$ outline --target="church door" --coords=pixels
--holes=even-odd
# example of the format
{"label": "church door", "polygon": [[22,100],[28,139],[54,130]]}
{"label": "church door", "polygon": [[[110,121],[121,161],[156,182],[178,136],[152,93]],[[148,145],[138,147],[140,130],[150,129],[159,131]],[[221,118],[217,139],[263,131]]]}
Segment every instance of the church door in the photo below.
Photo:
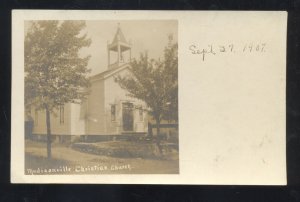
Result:
{"label": "church door", "polygon": [[123,108],[122,112],[123,118],[123,130],[126,131],[133,131],[133,104],[131,103],[123,103]]}

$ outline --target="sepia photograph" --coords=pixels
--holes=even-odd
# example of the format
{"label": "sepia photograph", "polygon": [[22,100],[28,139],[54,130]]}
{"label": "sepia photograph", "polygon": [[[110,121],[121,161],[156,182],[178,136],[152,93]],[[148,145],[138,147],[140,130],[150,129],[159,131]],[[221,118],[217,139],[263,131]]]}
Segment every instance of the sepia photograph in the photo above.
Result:
{"label": "sepia photograph", "polygon": [[246,11],[242,12],[208,11],[109,11],[14,10],[12,14],[12,57],[11,168],[11,183],[145,184],[179,184],[286,185],[286,98],[286,50],[287,12]]}
{"label": "sepia photograph", "polygon": [[178,96],[178,26],[177,20],[89,20],[85,21],[77,20],[26,20],[24,24],[24,83],[25,159],[25,175],[96,174],[179,174],[179,147]]}
{"label": "sepia photograph", "polygon": [[[300,18],[296,19],[296,4],[284,3],[248,3],[194,2],[144,3],[88,2],[31,2],[27,1],[7,3],[0,17],[3,43],[0,56],[4,57],[1,63],[2,86],[9,87],[4,92],[2,108],[1,149],[1,186],[0,201],[100,201],[174,201],[213,200],[248,201],[254,198],[269,201],[286,198],[292,200],[300,197],[294,185],[299,179],[297,172],[297,139],[294,128],[297,115],[295,91],[296,87],[297,53]],[[283,194],[275,186],[284,187]]]}

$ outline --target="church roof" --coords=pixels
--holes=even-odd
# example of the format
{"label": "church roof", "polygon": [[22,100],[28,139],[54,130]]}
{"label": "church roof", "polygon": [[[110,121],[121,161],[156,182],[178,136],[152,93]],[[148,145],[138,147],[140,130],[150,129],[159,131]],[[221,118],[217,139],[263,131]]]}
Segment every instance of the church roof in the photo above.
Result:
{"label": "church roof", "polygon": [[91,77],[92,80],[104,79],[109,76],[113,75],[123,70],[124,69],[128,68],[130,65],[127,63],[120,66],[117,66],[113,68],[107,70],[103,72],[97,74]]}

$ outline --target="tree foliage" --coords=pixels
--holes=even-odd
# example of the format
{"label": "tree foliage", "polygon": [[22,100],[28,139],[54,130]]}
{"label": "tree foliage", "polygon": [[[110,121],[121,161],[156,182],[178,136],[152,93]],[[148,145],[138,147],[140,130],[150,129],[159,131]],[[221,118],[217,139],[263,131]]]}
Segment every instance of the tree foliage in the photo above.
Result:
{"label": "tree foliage", "polygon": [[51,158],[51,133],[50,114],[54,112],[54,109],[66,103],[73,102],[79,102],[85,95],[83,88],[88,86],[89,83],[87,77],[88,71],[87,66],[90,56],[80,57],[80,49],[89,46],[91,42],[82,32],[85,25],[85,21],[32,21],[25,37],[25,42],[24,46],[25,50],[25,105],[34,105],[36,110],[44,110],[46,113],[47,139],[47,152],[48,158]]}
{"label": "tree foliage", "polygon": [[178,121],[178,55],[177,57],[178,48],[177,43],[172,43],[172,40],[170,39],[169,43],[165,48],[163,60],[159,60],[149,59],[147,54],[141,54],[139,60],[133,60],[131,63],[130,74],[124,77],[118,76],[116,80],[122,88],[127,90],[130,96],[139,99],[143,101],[147,104],[150,109],[150,113],[159,123],[162,119],[173,120]]}
{"label": "tree foliage", "polygon": [[89,85],[86,76],[89,71],[86,67],[88,63],[90,56],[80,57],[79,50],[90,45],[91,41],[86,35],[82,35],[82,30],[85,26],[85,22],[81,21],[33,21],[28,31],[25,38],[25,103],[34,104],[37,109],[45,109],[46,105],[50,111],[63,104],[69,102],[77,102],[85,96],[81,89]]}
{"label": "tree foliage", "polygon": [[129,69],[129,74],[122,77],[119,75],[116,80],[122,88],[128,91],[130,96],[136,98],[145,102],[150,109],[150,113],[156,121],[157,127],[157,132],[156,143],[160,153],[162,154],[162,148],[160,142],[160,123],[162,119],[173,120],[178,121],[178,47],[177,43],[172,43],[172,37],[169,37],[169,42],[164,51],[164,56],[163,60],[159,60],[149,59],[147,54],[141,54],[139,60],[133,60]]}

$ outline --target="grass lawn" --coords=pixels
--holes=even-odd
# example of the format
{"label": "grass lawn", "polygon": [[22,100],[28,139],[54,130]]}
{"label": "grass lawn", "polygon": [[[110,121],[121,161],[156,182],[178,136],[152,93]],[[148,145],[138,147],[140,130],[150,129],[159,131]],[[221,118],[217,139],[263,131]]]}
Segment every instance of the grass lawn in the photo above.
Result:
{"label": "grass lawn", "polygon": [[[171,158],[167,160],[136,158],[132,157],[128,158],[121,158],[98,154],[88,153],[82,152],[78,150],[75,150],[70,147],[58,144],[52,144],[52,159],[48,160],[46,153],[46,143],[44,143],[27,140],[25,142],[25,174],[179,174],[178,154],[176,158]],[[122,147],[124,150],[124,143]]]}

